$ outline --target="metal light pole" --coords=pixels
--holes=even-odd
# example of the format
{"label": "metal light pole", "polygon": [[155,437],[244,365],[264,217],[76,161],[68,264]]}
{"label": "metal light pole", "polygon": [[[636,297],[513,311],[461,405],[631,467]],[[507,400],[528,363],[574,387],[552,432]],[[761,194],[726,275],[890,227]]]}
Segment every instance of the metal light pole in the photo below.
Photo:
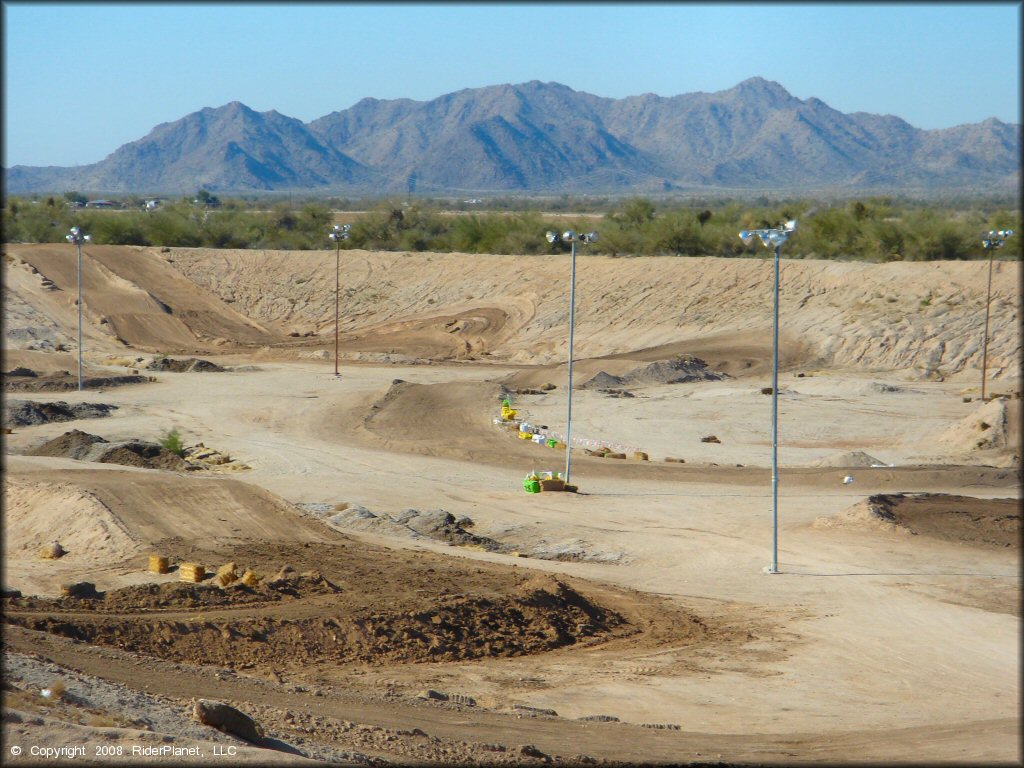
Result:
{"label": "metal light pole", "polygon": [[781,246],[796,227],[796,222],[791,220],[777,228],[741,231],[739,235],[745,244],[750,244],[756,235],[765,247],[774,247],[774,282],[773,333],[772,405],[771,428],[772,456],[771,482],[772,490],[772,556],[769,573],[778,573],[778,517],[777,492],[778,488],[777,437],[778,370],[779,306],[779,263]]}
{"label": "metal light pole", "polygon": [[983,246],[989,255],[988,272],[988,282],[986,304],[985,326],[983,342],[983,355],[981,397],[983,403],[986,398],[987,358],[987,350],[990,310],[991,288],[994,251],[1004,245],[1005,239],[1013,234],[1012,230],[989,231],[986,238],[982,240]]}
{"label": "metal light pole", "polygon": [[347,224],[343,225],[335,225],[327,237],[336,242],[336,264],[335,317],[335,361],[334,374],[336,377],[340,376],[339,369],[339,314],[340,292],[340,245],[342,240],[347,240],[349,236],[350,225]]}
{"label": "metal light pole", "polygon": [[82,243],[91,241],[91,236],[82,233],[78,226],[73,226],[66,237],[67,241],[76,245],[78,260],[77,268],[78,296],[78,390],[83,391],[82,337]]}
{"label": "metal light pole", "polygon": [[569,229],[560,235],[552,231],[547,232],[547,238],[550,243],[554,243],[560,240],[571,242],[570,306],[569,338],[568,377],[567,412],[566,457],[564,481],[568,485],[570,481],[571,459],[571,433],[573,357],[576,265],[577,242],[588,243],[597,241],[598,237],[597,232],[577,233]]}

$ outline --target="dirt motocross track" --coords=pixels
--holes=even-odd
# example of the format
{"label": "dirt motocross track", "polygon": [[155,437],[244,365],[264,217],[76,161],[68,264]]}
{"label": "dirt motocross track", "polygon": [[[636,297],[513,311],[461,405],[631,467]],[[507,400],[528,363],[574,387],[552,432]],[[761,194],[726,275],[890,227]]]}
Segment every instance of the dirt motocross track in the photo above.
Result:
{"label": "dirt motocross track", "polygon": [[[786,261],[782,271],[779,418],[779,574],[765,574],[771,553],[769,403],[771,336],[767,259],[586,258],[579,262],[574,369],[572,479],[580,493],[523,493],[526,473],[564,469],[565,451],[525,440],[497,420],[505,397],[526,423],[564,434],[568,310],[564,258],[345,252],[341,278],[340,377],[334,377],[334,254],[89,246],[83,259],[85,392],[77,392],[75,261],[58,245],[7,245],[4,254],[4,384],[27,416],[4,426],[4,742],[27,749],[9,764],[33,763],[28,745],[83,745],[90,761],[129,763],[133,748],[173,746],[180,762],[242,764],[324,761],[357,765],[1019,761],[1020,483],[1020,264],[996,263],[988,359],[990,401],[978,401],[985,263],[882,264]],[[189,713],[196,698],[226,702],[259,722],[265,737],[253,743],[196,722]],[[138,458],[173,427],[200,462]],[[166,573],[149,569],[154,554],[167,559]]]}

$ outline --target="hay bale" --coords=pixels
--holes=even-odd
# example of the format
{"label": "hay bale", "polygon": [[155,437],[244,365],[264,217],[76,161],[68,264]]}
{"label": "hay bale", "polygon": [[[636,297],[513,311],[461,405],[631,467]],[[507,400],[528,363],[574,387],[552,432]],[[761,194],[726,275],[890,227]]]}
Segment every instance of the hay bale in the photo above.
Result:
{"label": "hay bale", "polygon": [[250,569],[247,568],[240,579],[241,583],[247,586],[255,586],[262,579],[259,575]]}
{"label": "hay bale", "polygon": [[230,581],[237,580],[238,576],[237,566],[235,562],[232,561],[220,567],[216,572],[216,576],[224,576]]}
{"label": "hay bale", "polygon": [[668,463],[685,463],[685,459],[673,457],[664,457],[664,461]]}
{"label": "hay bale", "polygon": [[541,491],[565,491],[565,482],[561,479],[545,479],[540,481]]}
{"label": "hay bale", "polygon": [[627,454],[619,452],[609,452],[604,455],[604,458],[617,459],[625,459]]}
{"label": "hay bale", "polygon": [[646,452],[638,451],[634,451],[633,457],[635,461],[649,461],[649,456]]}
{"label": "hay bale", "polygon": [[49,544],[42,547],[39,553],[39,556],[44,559],[58,559],[63,556],[66,552],[58,541],[54,541]]}
{"label": "hay bale", "polygon": [[165,574],[169,572],[169,562],[167,557],[151,554],[149,557],[149,561],[148,570],[153,573],[161,574]]}
{"label": "hay bale", "polygon": [[701,442],[706,443],[721,443],[720,439],[714,435],[710,435],[701,438]]}
{"label": "hay bale", "polygon": [[203,581],[205,577],[205,570],[203,565],[195,563],[180,563],[179,570],[181,580],[196,583]]}

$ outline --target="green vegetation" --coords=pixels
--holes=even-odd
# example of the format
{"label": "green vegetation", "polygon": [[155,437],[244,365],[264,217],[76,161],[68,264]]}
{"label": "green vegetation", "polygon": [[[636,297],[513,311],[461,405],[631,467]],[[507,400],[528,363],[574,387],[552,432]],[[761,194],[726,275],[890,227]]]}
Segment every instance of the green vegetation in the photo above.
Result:
{"label": "green vegetation", "polygon": [[[5,242],[63,242],[71,225],[79,225],[98,244],[288,250],[331,249],[326,233],[334,222],[352,223],[350,239],[342,243],[344,249],[520,254],[552,253],[567,248],[564,244],[549,245],[543,234],[549,230],[599,231],[600,241],[586,248],[585,253],[610,255],[763,256],[769,252],[756,242],[746,247],[737,236],[738,230],[774,226],[787,218],[797,218],[800,226],[783,251],[786,258],[886,261],[915,261],[986,258],[980,238],[991,229],[1020,229],[1020,213],[1015,201],[1004,199],[908,200],[880,197],[836,201],[756,199],[752,201],[699,199],[657,201],[639,196],[619,201],[604,198],[492,199],[486,201],[382,200],[373,202],[317,199],[220,199],[201,189],[196,197],[167,202],[150,211],[139,198],[127,199],[123,210],[96,210],[79,207],[84,196],[72,191],[60,197],[6,198],[2,214]],[[997,257],[1010,260],[1021,258],[1021,237],[1010,238]]]}
{"label": "green vegetation", "polygon": [[184,446],[181,440],[181,436],[176,428],[172,428],[159,442],[160,446],[164,449],[182,458],[185,452]]}

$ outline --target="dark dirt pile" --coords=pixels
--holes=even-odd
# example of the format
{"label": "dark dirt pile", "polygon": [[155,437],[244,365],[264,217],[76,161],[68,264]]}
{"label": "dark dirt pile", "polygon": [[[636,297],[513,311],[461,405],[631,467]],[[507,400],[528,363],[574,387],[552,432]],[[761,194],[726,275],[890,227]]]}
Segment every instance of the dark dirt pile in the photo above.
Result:
{"label": "dark dirt pile", "polygon": [[87,460],[87,456],[95,445],[109,443],[104,438],[75,429],[44,443],[36,448],[26,451],[27,455],[69,458],[79,460]]}
{"label": "dark dirt pile", "polygon": [[949,542],[989,549],[1020,549],[1021,515],[1018,499],[986,499],[944,494],[919,493],[915,494],[881,494],[871,496],[864,502],[873,518],[908,533]]}
{"label": "dark dirt pile", "polygon": [[727,374],[709,369],[706,362],[700,358],[690,355],[680,355],[672,359],[658,361],[633,370],[622,376],[611,375],[604,371],[600,371],[580,387],[582,388],[599,390],[619,388],[626,386],[637,386],[684,383],[700,381],[718,381],[727,378]]}
{"label": "dark dirt pile", "polygon": [[[11,392],[56,392],[78,390],[78,377],[67,370],[52,372],[44,375],[26,368],[18,368],[3,375],[4,391]],[[94,390],[109,387],[145,383],[150,380],[148,376],[140,375],[120,375],[116,376],[83,376],[82,384],[84,389]]]}
{"label": "dark dirt pile", "polygon": [[180,457],[156,443],[137,440],[112,443],[101,437],[78,430],[72,430],[25,453],[29,455],[58,457],[103,463],[112,463],[145,468],[187,471],[191,466]]}
{"label": "dark dirt pile", "polygon": [[8,426],[27,426],[89,418],[99,418],[108,416],[118,406],[95,403],[82,403],[71,405],[64,401],[53,402],[49,403],[15,399],[4,403],[4,424]]}
{"label": "dark dirt pile", "polygon": [[168,358],[157,358],[150,362],[146,367],[147,370],[174,372],[224,372],[226,369],[214,363],[205,360],[194,358],[189,358],[180,360]]}
{"label": "dark dirt pile", "polygon": [[[560,581],[544,576],[522,583],[508,594],[493,596],[454,594],[424,596],[414,604],[347,606],[339,588],[317,575],[306,575],[255,588],[184,585],[136,587],[111,591],[98,598],[8,598],[5,616],[15,624],[100,645],[115,646],[168,659],[224,666],[262,666],[287,660],[298,664],[325,660],[374,662],[443,661],[518,656],[546,651],[599,636],[624,626],[626,621],[615,612],[603,609]],[[245,604],[253,608],[252,615],[240,615],[237,609]]]}

